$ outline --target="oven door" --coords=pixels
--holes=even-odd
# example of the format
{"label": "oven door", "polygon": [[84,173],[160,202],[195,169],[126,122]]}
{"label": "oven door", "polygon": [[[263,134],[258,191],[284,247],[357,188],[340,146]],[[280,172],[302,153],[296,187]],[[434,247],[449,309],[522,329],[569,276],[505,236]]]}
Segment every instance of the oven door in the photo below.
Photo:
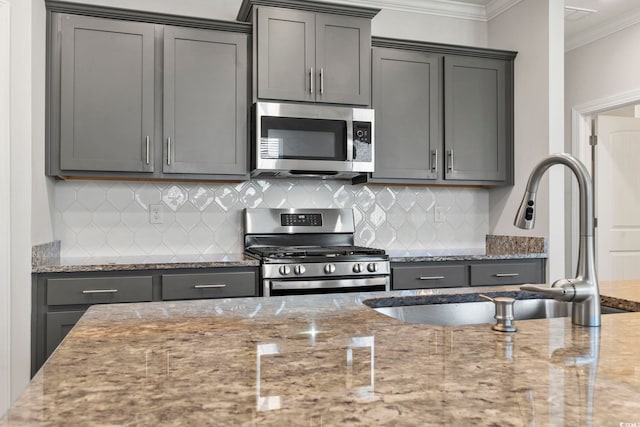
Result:
{"label": "oven door", "polygon": [[264,279],[263,296],[294,295],[336,293],[357,292],[390,291],[390,280],[388,275],[383,276],[328,279],[292,280],[286,280]]}

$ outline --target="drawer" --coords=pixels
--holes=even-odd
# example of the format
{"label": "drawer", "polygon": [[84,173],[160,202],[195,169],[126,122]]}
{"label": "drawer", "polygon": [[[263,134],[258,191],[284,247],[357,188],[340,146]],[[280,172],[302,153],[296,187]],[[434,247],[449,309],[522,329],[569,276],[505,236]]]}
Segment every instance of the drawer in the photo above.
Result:
{"label": "drawer", "polygon": [[129,276],[127,277],[108,277],[47,279],[46,289],[47,295],[47,305],[62,305],[108,303],[137,302],[152,301],[152,276]]}
{"label": "drawer", "polygon": [[197,274],[174,274],[162,275],[162,300],[222,298],[235,297],[246,297],[257,296],[257,289],[256,272],[250,271],[244,271],[240,272],[221,272]]}
{"label": "drawer", "polygon": [[532,262],[528,263],[491,263],[470,265],[470,286],[499,285],[511,285],[529,283],[540,283],[544,282],[542,268],[540,262]]}
{"label": "drawer", "polygon": [[432,266],[410,266],[394,267],[392,270],[392,289],[397,290],[417,289],[467,286],[466,271],[466,266],[462,265],[450,265],[446,266],[438,265]]}

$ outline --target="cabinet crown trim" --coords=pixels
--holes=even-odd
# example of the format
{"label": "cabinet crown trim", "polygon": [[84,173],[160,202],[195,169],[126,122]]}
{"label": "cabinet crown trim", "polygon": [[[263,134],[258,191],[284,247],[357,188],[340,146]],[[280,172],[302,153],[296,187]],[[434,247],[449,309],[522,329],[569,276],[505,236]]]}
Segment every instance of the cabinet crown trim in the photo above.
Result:
{"label": "cabinet crown trim", "polygon": [[380,9],[342,4],[329,3],[306,0],[243,0],[237,16],[237,21],[249,22],[251,18],[253,6],[266,6],[300,10],[312,12],[325,13],[365,18],[371,19],[379,13]]}
{"label": "cabinet crown trim", "polygon": [[252,34],[252,25],[245,22],[226,21],[158,13],[131,9],[116,8],[103,6],[64,2],[66,1],[49,0],[45,0],[46,10],[51,12],[77,14],[88,16],[150,23],[212,30],[236,32],[248,34]]}
{"label": "cabinet crown trim", "polygon": [[515,59],[517,52],[513,51],[474,47],[427,42],[374,36],[372,39],[372,47],[377,47],[399,49],[453,55],[461,55],[486,58],[505,60],[511,61]]}

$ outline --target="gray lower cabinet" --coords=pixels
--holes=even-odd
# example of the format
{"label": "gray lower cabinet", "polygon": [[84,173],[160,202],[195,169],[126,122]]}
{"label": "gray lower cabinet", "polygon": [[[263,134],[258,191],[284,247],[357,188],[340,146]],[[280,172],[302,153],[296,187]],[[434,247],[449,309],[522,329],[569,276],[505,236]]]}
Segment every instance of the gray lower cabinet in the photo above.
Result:
{"label": "gray lower cabinet", "polygon": [[368,180],[372,182],[392,183],[441,184],[497,186],[513,184],[513,63],[515,52],[460,47],[373,37],[372,61],[372,104],[376,114],[376,168]]}
{"label": "gray lower cabinet", "polygon": [[256,64],[257,98],[263,99],[365,105],[370,105],[371,20],[367,18],[344,16],[265,6],[258,6],[254,12],[256,16],[254,34],[257,41]]}
{"label": "gray lower cabinet", "polygon": [[450,261],[400,262],[392,262],[392,290],[421,289],[475,286],[513,285],[528,283],[544,283],[546,275],[546,260],[539,258],[528,259],[461,261]]}
{"label": "gray lower cabinet", "polygon": [[240,297],[247,297],[256,296],[256,273],[252,271],[245,271],[241,272],[223,272],[196,274],[162,274],[162,300],[169,300]]}
{"label": "gray lower cabinet", "polygon": [[[250,25],[219,21],[193,22],[194,28],[163,24],[175,22],[186,25],[192,24],[187,18],[119,11],[100,6],[68,5],[58,12],[59,3],[47,3],[49,20],[47,90],[48,94],[47,147],[47,174],[62,177],[102,177],[164,179],[240,180],[248,178],[248,70]],[[77,14],[67,13],[69,9],[78,9]]]}
{"label": "gray lower cabinet", "polygon": [[219,267],[217,268],[161,270],[68,273],[46,273],[33,275],[32,292],[32,350],[31,371],[33,376],[90,306],[96,304],[127,303],[154,301],[244,297],[258,296],[258,267]]}

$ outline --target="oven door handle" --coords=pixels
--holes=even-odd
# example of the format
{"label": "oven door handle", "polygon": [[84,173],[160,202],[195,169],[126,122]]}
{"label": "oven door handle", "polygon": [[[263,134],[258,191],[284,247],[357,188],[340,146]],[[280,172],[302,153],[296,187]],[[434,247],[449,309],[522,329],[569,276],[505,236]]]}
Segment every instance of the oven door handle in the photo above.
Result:
{"label": "oven door handle", "polygon": [[321,280],[295,281],[283,281],[271,280],[271,289],[276,290],[306,290],[315,289],[338,288],[350,288],[357,287],[387,285],[388,281],[388,277],[382,277],[363,278],[347,279]]}

